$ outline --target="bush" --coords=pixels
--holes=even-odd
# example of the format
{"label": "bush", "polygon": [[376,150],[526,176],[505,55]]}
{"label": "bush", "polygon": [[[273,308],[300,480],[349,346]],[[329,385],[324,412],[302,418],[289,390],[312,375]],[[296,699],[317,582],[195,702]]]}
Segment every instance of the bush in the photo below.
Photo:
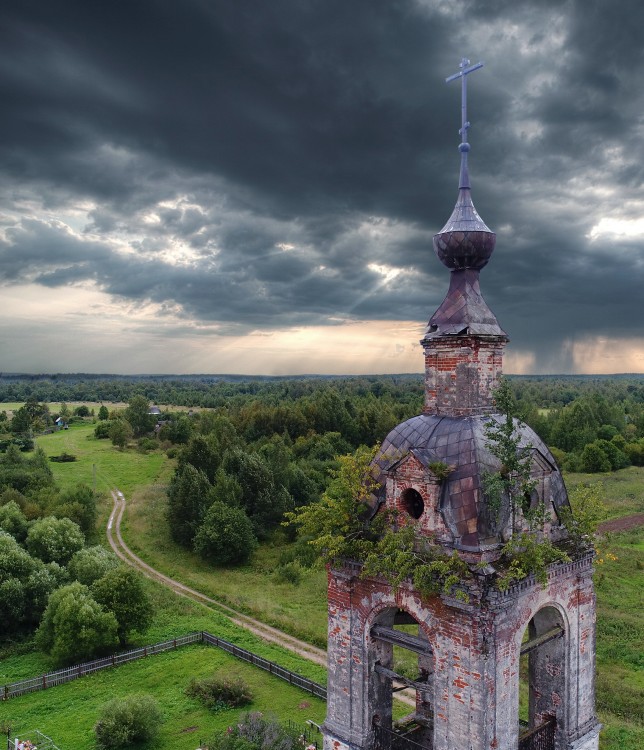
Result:
{"label": "bush", "polygon": [[144,452],[149,451],[155,450],[159,447],[159,443],[155,438],[144,437],[139,439],[137,444],[139,449]]}
{"label": "bush", "polygon": [[315,548],[308,539],[299,539],[297,542],[282,551],[279,558],[279,566],[284,566],[290,563],[297,561],[302,568],[312,568],[318,560],[319,556]]}
{"label": "bush", "polygon": [[215,735],[207,741],[206,746],[211,750],[255,750],[301,750],[302,746],[301,734],[296,729],[280,725],[275,717],[266,717],[257,712],[251,712],[240,718],[239,722],[225,731]]}
{"label": "bush", "polygon": [[186,691],[186,695],[197,698],[202,704],[211,709],[218,710],[225,708],[235,708],[245,706],[252,702],[253,697],[250,689],[240,678],[232,679],[215,676],[198,680],[193,677]]}
{"label": "bush", "polygon": [[[105,417],[105,420],[98,423],[95,428],[94,433],[95,438],[100,439],[107,439],[110,437],[109,433],[113,422],[108,420]],[[102,420],[104,418],[98,417]]]}
{"label": "bush", "polygon": [[73,462],[77,460],[75,455],[69,454],[65,452],[57,456],[50,456],[50,461],[55,462],[63,463],[68,462]]}
{"label": "bush", "polygon": [[148,742],[156,738],[159,730],[159,726],[163,719],[158,704],[151,695],[134,695],[123,698],[116,698],[103,706],[99,719],[94,728],[96,739],[96,745],[99,750],[108,750],[127,747],[142,742]]}
{"label": "bush", "polygon": [[611,464],[607,455],[597,443],[589,443],[583,449],[581,457],[582,470],[588,473],[594,473],[607,472],[611,471]]}
{"label": "bush", "polygon": [[278,566],[273,575],[273,580],[277,583],[289,583],[293,585],[297,585],[301,582],[302,570],[299,562],[295,560]]}

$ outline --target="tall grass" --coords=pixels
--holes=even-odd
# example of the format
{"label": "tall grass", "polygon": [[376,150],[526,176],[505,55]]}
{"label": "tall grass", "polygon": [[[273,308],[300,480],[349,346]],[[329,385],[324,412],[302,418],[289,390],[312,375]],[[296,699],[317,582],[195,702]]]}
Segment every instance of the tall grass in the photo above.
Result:
{"label": "tall grass", "polygon": [[215,568],[196,555],[172,542],[165,514],[167,500],[164,487],[157,484],[138,491],[128,498],[128,507],[122,531],[127,544],[152,566],[198,590],[233,607],[317,645],[326,647],[326,574],[322,568],[303,569],[298,585],[280,581],[275,573],[281,555],[287,547],[283,538],[278,535],[273,544],[263,544],[249,564],[235,568]]}

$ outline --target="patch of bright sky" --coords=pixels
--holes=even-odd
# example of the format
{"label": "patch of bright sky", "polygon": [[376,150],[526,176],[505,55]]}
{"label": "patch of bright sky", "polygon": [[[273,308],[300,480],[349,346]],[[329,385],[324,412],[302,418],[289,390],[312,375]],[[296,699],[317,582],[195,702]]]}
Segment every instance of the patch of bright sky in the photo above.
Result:
{"label": "patch of bright sky", "polygon": [[385,284],[394,279],[402,273],[404,269],[392,267],[384,264],[370,263],[367,266],[368,269],[382,276]]}
{"label": "patch of bright sky", "polygon": [[630,219],[620,218],[602,217],[591,229],[587,236],[592,242],[604,237],[625,238],[644,237],[644,218],[638,218]]}

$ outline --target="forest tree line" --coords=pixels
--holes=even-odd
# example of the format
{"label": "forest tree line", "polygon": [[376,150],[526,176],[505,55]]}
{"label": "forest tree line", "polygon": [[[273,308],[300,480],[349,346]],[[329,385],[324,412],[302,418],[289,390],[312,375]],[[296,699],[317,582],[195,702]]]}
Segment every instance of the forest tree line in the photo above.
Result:
{"label": "forest tree line", "polygon": [[[61,413],[68,422],[94,420],[96,438],[109,438],[121,449],[134,441],[140,450],[165,449],[178,463],[168,489],[168,518],[173,539],[219,565],[246,561],[256,545],[278,529],[286,512],[319,500],[337,466],[337,457],[379,442],[397,424],[423,410],[423,381],[417,376],[374,376],[348,378],[271,379],[252,381],[162,380],[111,380],[103,391],[103,380],[41,380],[2,383],[4,398],[15,398],[17,387],[33,391],[11,419],[0,410],[0,450],[7,445],[26,450],[33,434],[49,428]],[[550,447],[564,471],[612,472],[631,464],[644,465],[644,378],[516,378],[508,378],[514,398],[512,409],[516,417],[530,425]],[[64,396],[89,396],[101,404],[94,409],[84,405],[71,410],[63,401],[58,412],[51,412],[46,404]],[[149,413],[151,403],[171,399],[195,411],[177,411],[170,408],[157,416]],[[123,397],[131,393],[127,408],[108,406],[106,396]],[[203,403],[218,404],[213,408],[202,408]],[[226,528],[226,545],[221,542]]]}

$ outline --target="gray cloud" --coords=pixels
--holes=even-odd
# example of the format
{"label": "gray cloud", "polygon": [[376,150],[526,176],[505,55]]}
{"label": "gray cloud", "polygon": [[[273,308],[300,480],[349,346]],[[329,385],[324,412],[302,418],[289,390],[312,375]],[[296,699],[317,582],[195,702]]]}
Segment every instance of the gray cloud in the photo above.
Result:
{"label": "gray cloud", "polygon": [[447,290],[447,273],[434,258],[430,238],[448,218],[457,194],[459,103],[458,83],[443,84],[463,53],[487,63],[470,84],[473,197],[481,215],[498,233],[496,254],[482,276],[482,291],[520,351],[534,351],[554,369],[568,368],[566,341],[590,335],[644,336],[637,309],[644,280],[644,236],[590,238],[602,218],[637,220],[641,216],[643,97],[638,88],[644,65],[639,29],[644,10],[639,3],[449,2],[434,0],[275,1],[246,3],[138,0],[125,4],[21,2],[8,2],[0,44],[0,201],[0,285],[31,283],[54,289],[89,284],[129,304],[154,303],[192,324],[218,323],[223,334],[311,325],[335,325],[340,319],[427,320]]}

